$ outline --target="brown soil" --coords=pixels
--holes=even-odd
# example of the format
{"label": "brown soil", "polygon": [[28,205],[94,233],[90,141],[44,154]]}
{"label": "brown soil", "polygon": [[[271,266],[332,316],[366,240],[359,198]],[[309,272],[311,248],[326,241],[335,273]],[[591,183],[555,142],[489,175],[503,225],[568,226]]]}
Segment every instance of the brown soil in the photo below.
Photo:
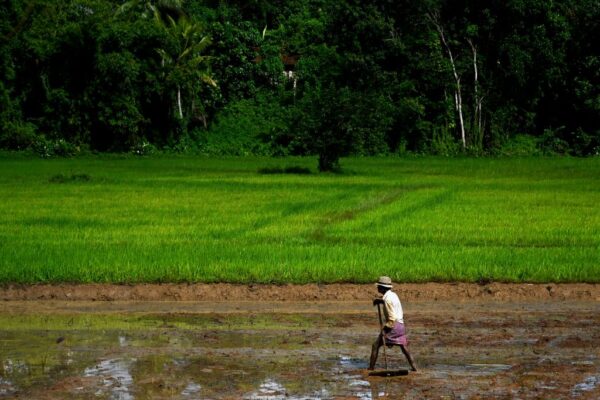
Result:
{"label": "brown soil", "polygon": [[[99,284],[65,284],[45,285],[6,285],[0,288],[0,299],[5,301],[20,300],[48,300],[127,301],[218,301],[233,299],[240,301],[369,301],[376,293],[373,284],[344,284],[270,285],[198,284],[149,284],[127,285]],[[561,300],[588,301],[600,301],[600,284],[514,284],[492,283],[483,285],[462,283],[425,283],[421,284],[397,284],[394,289],[404,301],[428,301],[451,300],[455,302],[468,301],[483,301],[487,300],[507,302]]]}
{"label": "brown soil", "polygon": [[[153,398],[168,399],[208,398],[217,400],[234,399],[446,399],[540,399],[553,398],[600,399],[600,301],[539,300],[528,301],[403,301],[411,351],[419,367],[419,372],[396,378],[369,377],[366,369],[371,345],[378,332],[377,312],[368,301],[334,301],[178,302],[107,302],[46,300],[0,302],[0,315],[8,315],[16,321],[39,316],[31,330],[19,325],[0,327],[0,398],[29,399]],[[385,356],[391,368],[405,368],[407,364],[399,348],[391,348],[379,357],[378,368],[385,368]],[[114,327],[100,314],[121,312],[120,324]],[[54,319],[47,315],[77,309],[70,318]],[[104,322],[100,330],[95,318]]]}

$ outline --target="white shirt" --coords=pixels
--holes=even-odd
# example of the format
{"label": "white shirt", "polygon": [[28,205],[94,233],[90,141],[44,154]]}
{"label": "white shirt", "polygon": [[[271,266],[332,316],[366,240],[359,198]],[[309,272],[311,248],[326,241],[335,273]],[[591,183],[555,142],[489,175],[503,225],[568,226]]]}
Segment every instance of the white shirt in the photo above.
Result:
{"label": "white shirt", "polygon": [[403,310],[398,295],[391,290],[389,290],[383,295],[384,307],[384,313],[386,321],[385,326],[393,328],[394,324],[396,321],[403,324]]}

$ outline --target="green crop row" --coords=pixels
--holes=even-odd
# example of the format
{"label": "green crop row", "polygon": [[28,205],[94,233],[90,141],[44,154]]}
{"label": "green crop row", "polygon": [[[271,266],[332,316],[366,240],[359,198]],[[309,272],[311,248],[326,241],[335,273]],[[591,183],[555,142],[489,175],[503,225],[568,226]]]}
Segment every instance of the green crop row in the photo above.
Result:
{"label": "green crop row", "polygon": [[600,159],[542,158],[509,159],[379,158],[353,158],[343,160],[343,174],[316,174],[314,158],[237,158],[219,159],[184,157],[141,158],[106,156],[72,159],[39,160],[0,154],[0,283],[77,282],[221,282],[256,283],[368,282],[385,273],[397,281],[600,282]]}

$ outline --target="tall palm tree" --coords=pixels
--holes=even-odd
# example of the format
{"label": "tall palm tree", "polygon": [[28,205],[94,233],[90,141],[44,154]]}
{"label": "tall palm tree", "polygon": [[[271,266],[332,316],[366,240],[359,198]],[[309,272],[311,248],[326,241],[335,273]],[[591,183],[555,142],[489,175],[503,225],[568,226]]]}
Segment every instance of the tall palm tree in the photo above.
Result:
{"label": "tall palm tree", "polygon": [[153,18],[155,22],[167,34],[169,44],[155,50],[160,54],[164,79],[174,87],[176,92],[176,113],[180,120],[184,119],[183,97],[189,97],[190,110],[192,111],[194,95],[198,93],[202,84],[217,86],[210,74],[209,57],[202,54],[210,42],[210,38],[204,33],[200,24],[190,19],[183,9],[181,0],[160,0],[156,1],[140,0],[130,0],[120,6],[116,13],[137,12],[143,18]]}
{"label": "tall palm tree", "polygon": [[164,28],[172,40],[173,46],[169,48],[156,49],[161,57],[164,70],[164,77],[175,85],[177,93],[177,107],[179,118],[184,119],[182,99],[182,91],[190,97],[190,102],[199,90],[202,83],[216,87],[216,83],[210,75],[209,57],[202,54],[210,42],[210,38],[204,34],[200,25],[190,20],[187,16],[183,15],[176,20],[170,15],[164,15],[155,7],[155,21]]}

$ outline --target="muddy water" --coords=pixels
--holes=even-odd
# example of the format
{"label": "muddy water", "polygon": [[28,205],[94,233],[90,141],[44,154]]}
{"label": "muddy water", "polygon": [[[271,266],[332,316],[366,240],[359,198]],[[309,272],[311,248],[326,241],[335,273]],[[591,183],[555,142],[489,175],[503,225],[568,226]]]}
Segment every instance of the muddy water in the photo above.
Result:
{"label": "muddy water", "polygon": [[[443,302],[405,302],[405,315],[412,352],[420,368],[419,372],[395,378],[371,378],[365,372],[371,343],[377,333],[377,312],[365,302],[260,302],[239,304],[206,302],[26,302],[10,301],[0,303],[0,398],[47,399],[148,399],[303,399],[454,398],[559,398],[600,399],[600,302],[461,303]],[[387,351],[388,362],[391,368],[406,367],[406,363],[397,347]]]}

